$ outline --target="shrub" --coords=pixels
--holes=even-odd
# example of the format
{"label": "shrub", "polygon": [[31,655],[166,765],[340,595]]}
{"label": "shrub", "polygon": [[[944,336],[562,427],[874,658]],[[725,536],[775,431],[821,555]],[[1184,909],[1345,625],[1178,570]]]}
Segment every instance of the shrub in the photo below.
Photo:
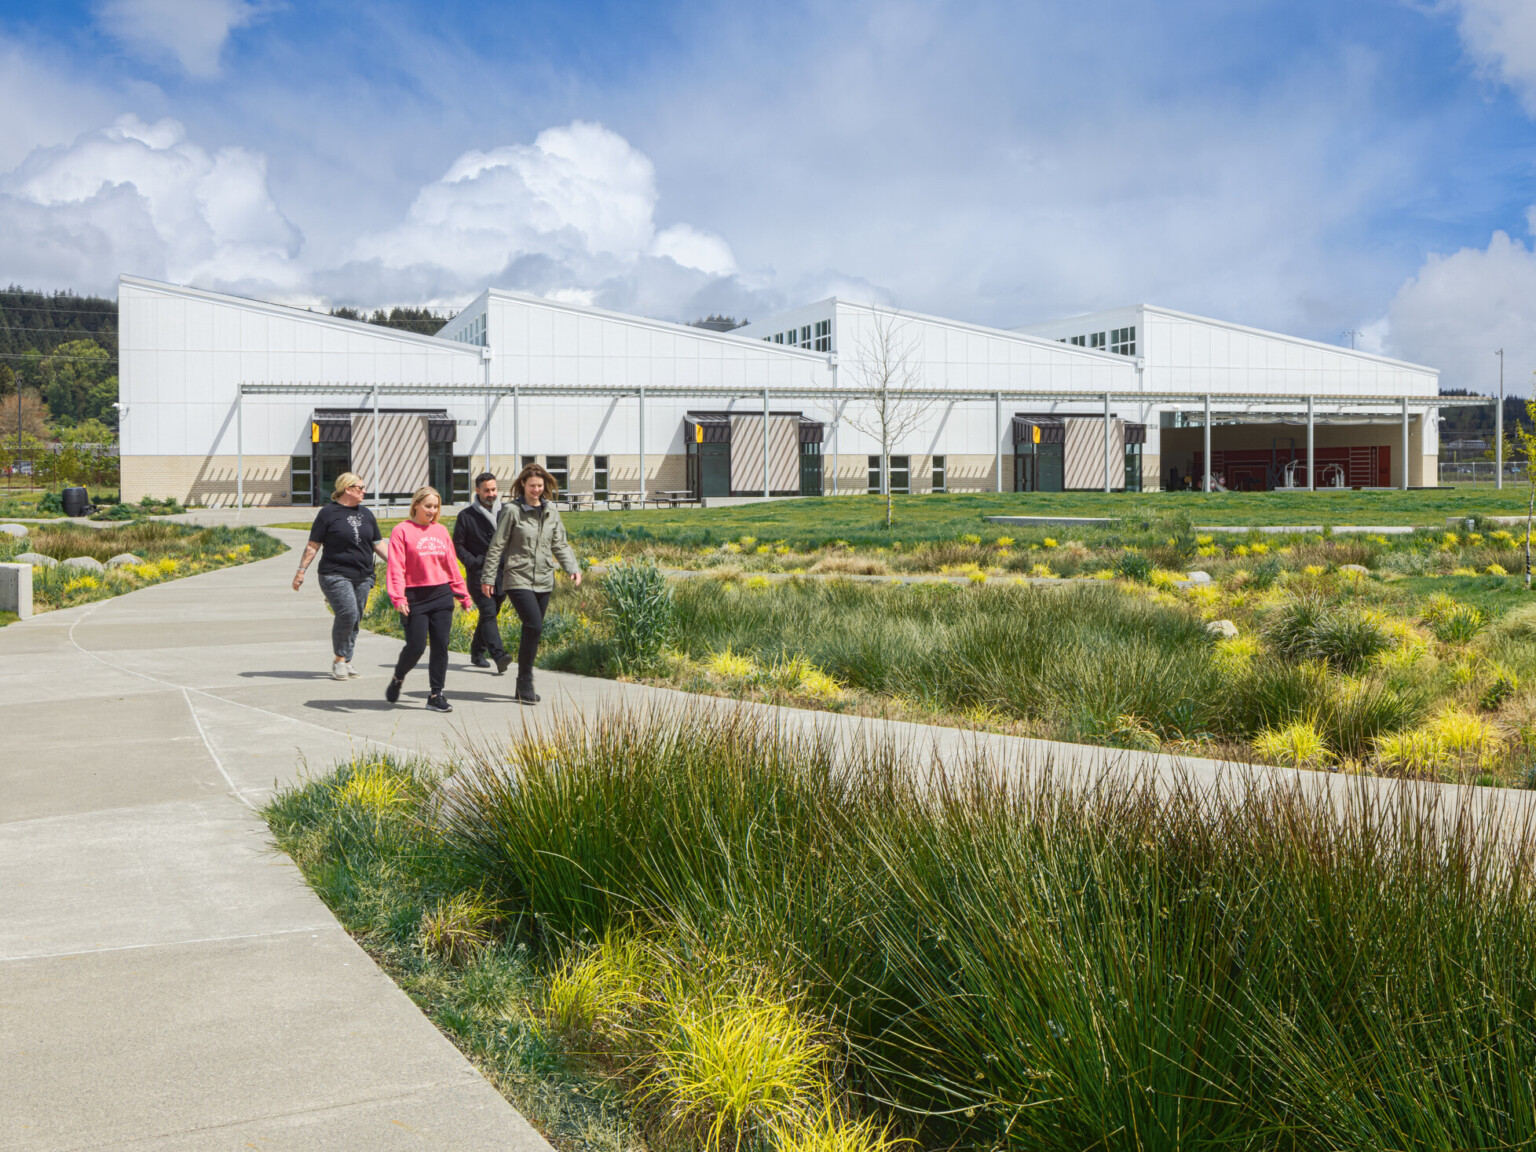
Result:
{"label": "shrub", "polygon": [[606,615],[612,630],[614,662],[621,672],[641,672],[655,665],[664,645],[670,637],[675,612],[674,593],[665,576],[650,558],[644,558],[615,565],[608,571],[604,584],[607,595]]}
{"label": "shrub", "polygon": [[1133,551],[1126,551],[1116,561],[1116,571],[1121,577],[1141,583],[1146,583],[1150,581],[1153,569],[1152,561],[1143,554]]}
{"label": "shrub", "polygon": [[724,650],[711,656],[706,660],[705,665],[710,672],[729,679],[741,679],[754,676],[759,670],[757,664],[751,657],[734,653],[728,644]]}
{"label": "shrub", "polygon": [[1320,660],[1341,671],[1354,674],[1380,653],[1392,647],[1392,641],[1379,617],[1349,608],[1329,607],[1321,598],[1302,596],[1288,602],[1277,611],[1265,627],[1265,638],[1278,655],[1293,661]]}
{"label": "shrub", "polygon": [[1495,664],[1493,674],[1480,695],[1479,706],[1485,710],[1496,710],[1518,690],[1520,685],[1519,677],[1512,671],[1501,665]]}
{"label": "shrub", "polygon": [[1425,619],[1437,639],[1446,644],[1468,644],[1486,625],[1486,616],[1474,606],[1461,602],[1455,602],[1449,606],[1435,610],[1432,615],[1426,614]]}
{"label": "shrub", "polygon": [[472,960],[494,940],[493,926],[501,919],[501,910],[481,892],[462,891],[439,899],[434,906],[422,914],[419,930],[419,941],[423,952],[453,966],[460,966]]}
{"label": "shrub", "polygon": [[1259,590],[1266,590],[1273,587],[1279,580],[1283,570],[1280,561],[1274,557],[1267,557],[1256,564],[1249,570],[1246,583],[1250,586]]}

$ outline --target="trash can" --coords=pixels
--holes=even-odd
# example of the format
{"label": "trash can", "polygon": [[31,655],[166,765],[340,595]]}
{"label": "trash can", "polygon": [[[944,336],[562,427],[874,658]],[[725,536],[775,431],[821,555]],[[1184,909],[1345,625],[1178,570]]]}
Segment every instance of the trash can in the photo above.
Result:
{"label": "trash can", "polygon": [[61,502],[65,516],[76,517],[85,515],[90,508],[87,490],[82,487],[65,487],[61,493]]}

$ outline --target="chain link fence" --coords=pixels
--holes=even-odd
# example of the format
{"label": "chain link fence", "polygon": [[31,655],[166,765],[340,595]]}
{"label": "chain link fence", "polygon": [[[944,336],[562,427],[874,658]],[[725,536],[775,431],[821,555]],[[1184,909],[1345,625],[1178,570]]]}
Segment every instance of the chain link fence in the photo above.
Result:
{"label": "chain link fence", "polygon": [[0,447],[0,470],[6,489],[58,488],[70,485],[81,485],[91,489],[116,490],[120,485],[118,444],[52,444]]}

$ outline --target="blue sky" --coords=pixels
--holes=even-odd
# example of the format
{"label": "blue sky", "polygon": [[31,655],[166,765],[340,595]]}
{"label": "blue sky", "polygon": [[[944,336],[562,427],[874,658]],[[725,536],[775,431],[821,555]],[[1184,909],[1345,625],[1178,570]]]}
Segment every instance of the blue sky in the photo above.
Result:
{"label": "blue sky", "polygon": [[1443,367],[1446,385],[1486,387],[1492,347],[1509,346],[1519,381],[1536,365],[1536,266],[1527,214],[1536,202],[1536,7],[1523,0],[1167,0],[1153,2],[673,4],[271,3],[248,0],[96,0],[0,5],[0,190],[0,278],[43,286],[107,291],[120,270],[296,302],[461,304],[488,283],[682,320],[715,310],[756,316],[836,292],[1001,326],[1145,300],[1334,342],[1358,329],[1366,346]]}

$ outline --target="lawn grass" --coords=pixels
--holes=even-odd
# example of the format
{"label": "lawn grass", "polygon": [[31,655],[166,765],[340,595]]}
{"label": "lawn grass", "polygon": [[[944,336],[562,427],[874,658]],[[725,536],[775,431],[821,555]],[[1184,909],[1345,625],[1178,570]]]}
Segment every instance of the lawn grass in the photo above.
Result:
{"label": "lawn grass", "polygon": [[82,555],[103,563],[115,556],[132,553],[140,562],[93,573],[38,565],[33,568],[34,612],[43,612],[116,596],[151,584],[275,556],[288,548],[271,535],[251,527],[200,527],[160,521],[138,521],[108,528],[89,528],[72,523],[31,525],[27,537],[0,536],[0,562],[31,551],[60,561]]}
{"label": "lawn grass", "polygon": [[[744,712],[583,715],[478,751],[471,769],[435,800],[429,776],[400,763],[354,764],[278,796],[265,810],[276,837],[347,926],[497,1083],[564,1147],[587,1147],[546,1123],[534,1084],[602,1085],[608,1101],[630,1108],[606,1133],[631,1124],[629,1147],[654,1148],[667,1116],[648,1104],[629,1032],[649,993],[617,987],[572,1029],[552,986],[580,960],[622,955],[624,939],[667,942],[681,972],[706,959],[798,989],[795,1002],[832,1046],[826,1088],[848,1113],[893,1121],[923,1149],[1118,1150],[1527,1148],[1536,1135],[1536,907],[1529,837],[1501,845],[1488,818],[1451,810],[1445,793],[1352,794],[1341,805],[1296,787],[1207,795],[1183,786],[1162,794],[1131,772],[1086,787],[1049,771],[1014,777],[968,761],[920,768],[888,744],[844,750]],[[455,901],[500,911],[456,964],[433,958],[443,910]],[[787,1147],[766,1125],[744,1147]]]}

